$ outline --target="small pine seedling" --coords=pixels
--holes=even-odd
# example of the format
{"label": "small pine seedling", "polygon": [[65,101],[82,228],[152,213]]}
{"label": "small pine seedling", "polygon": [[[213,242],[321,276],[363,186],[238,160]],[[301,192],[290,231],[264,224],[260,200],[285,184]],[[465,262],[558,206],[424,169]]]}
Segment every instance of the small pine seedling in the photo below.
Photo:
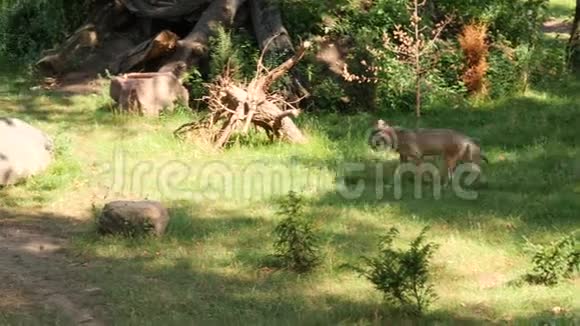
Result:
{"label": "small pine seedling", "polygon": [[281,205],[278,214],[285,217],[276,227],[274,231],[276,238],[274,245],[276,255],[281,261],[284,266],[299,273],[305,273],[310,271],[316,267],[320,262],[319,249],[319,238],[315,232],[311,221],[304,217],[303,210],[303,198],[294,191],[290,191]]}
{"label": "small pine seedling", "polygon": [[382,292],[386,301],[392,304],[397,304],[404,310],[416,315],[421,315],[437,297],[430,282],[430,276],[429,269],[430,261],[438,245],[433,243],[424,244],[427,227],[422,230],[418,237],[411,242],[408,250],[394,249],[393,240],[399,235],[399,231],[393,226],[379,243],[379,254],[373,258],[362,257],[366,264],[365,268],[355,268],[359,273],[373,283],[376,289]]}

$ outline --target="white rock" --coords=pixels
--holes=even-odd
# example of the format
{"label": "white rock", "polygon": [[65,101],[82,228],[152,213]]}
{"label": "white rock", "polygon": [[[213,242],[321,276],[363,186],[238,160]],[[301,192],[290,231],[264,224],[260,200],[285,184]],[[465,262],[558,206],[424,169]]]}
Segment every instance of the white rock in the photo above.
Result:
{"label": "white rock", "polygon": [[53,142],[45,133],[38,129],[19,119],[0,117],[0,186],[5,185],[13,184],[29,177],[40,173],[47,169],[52,161]]}

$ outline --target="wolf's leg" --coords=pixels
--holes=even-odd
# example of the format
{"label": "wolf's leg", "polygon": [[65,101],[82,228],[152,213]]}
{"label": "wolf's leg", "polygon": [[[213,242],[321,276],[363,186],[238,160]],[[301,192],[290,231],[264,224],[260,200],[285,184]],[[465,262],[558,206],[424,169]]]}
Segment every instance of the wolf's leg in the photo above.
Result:
{"label": "wolf's leg", "polygon": [[421,182],[422,180],[422,164],[423,162],[422,157],[420,154],[414,153],[412,154],[410,154],[408,158],[407,156],[406,158],[408,161],[409,157],[411,158],[415,165],[415,179],[417,176],[421,177]]}
{"label": "wolf's leg", "polygon": [[445,186],[447,186],[451,183],[453,179],[453,175],[457,164],[458,158],[459,157],[452,156],[448,156],[446,157],[445,158],[445,163],[447,170],[447,175],[445,183]]}

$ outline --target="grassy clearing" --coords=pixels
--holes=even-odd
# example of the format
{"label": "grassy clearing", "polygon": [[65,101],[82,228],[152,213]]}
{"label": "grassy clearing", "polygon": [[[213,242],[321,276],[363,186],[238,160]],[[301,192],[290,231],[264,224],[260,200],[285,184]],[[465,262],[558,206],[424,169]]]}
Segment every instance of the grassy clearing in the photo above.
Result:
{"label": "grassy clearing", "polygon": [[[2,113],[23,118],[55,135],[59,148],[57,160],[49,172],[22,185],[2,190],[2,206],[24,209],[36,208],[89,218],[92,204],[99,206],[111,199],[144,197],[163,200],[172,208],[172,219],[166,239],[133,241],[112,238],[98,239],[88,234],[75,240],[74,251],[90,264],[86,276],[105,291],[108,303],[107,310],[113,320],[125,324],[183,323],[191,320],[236,323],[366,323],[395,317],[381,304],[380,295],[363,279],[339,267],[345,263],[356,263],[361,255],[371,254],[380,235],[393,225],[400,227],[403,241],[408,241],[426,225],[432,225],[431,239],[442,245],[435,257],[435,287],[440,297],[427,319],[443,321],[523,320],[552,319],[550,308],[558,306],[568,311],[562,321],[578,312],[578,280],[551,288],[535,286],[511,287],[506,283],[522,274],[529,265],[523,249],[523,235],[539,241],[552,239],[577,228],[580,208],[580,136],[576,129],[580,122],[576,81],[471,109],[445,110],[425,116],[423,126],[456,128],[480,139],[493,163],[483,166],[490,185],[478,190],[478,200],[467,201],[446,190],[439,201],[430,197],[413,199],[409,183],[401,200],[394,200],[391,174],[395,165],[390,154],[372,153],[365,144],[367,131],[374,117],[368,115],[307,117],[299,123],[311,134],[312,143],[301,148],[282,144],[266,146],[257,135],[245,140],[249,147],[236,146],[222,153],[209,152],[202,147],[172,139],[171,130],[192,117],[182,112],[158,120],[116,117],[106,112],[105,96],[66,98],[34,94],[17,84],[11,75],[2,75]],[[263,267],[271,248],[277,197],[291,189],[306,191],[309,213],[314,217],[324,239],[325,262],[315,275],[300,277],[284,271],[274,271]],[[365,181],[366,188],[361,197],[347,201],[336,189],[336,180]],[[377,170],[384,172],[383,196],[375,192]],[[344,163],[363,163],[363,171],[344,172]],[[387,117],[403,125],[413,125],[409,116]]]}
{"label": "grassy clearing", "polygon": [[549,8],[551,16],[562,18],[568,18],[573,19],[574,10],[575,2],[574,0],[550,0],[550,4]]}
{"label": "grassy clearing", "polygon": [[[470,108],[446,109],[428,112],[421,124],[425,127],[455,128],[480,139],[492,163],[483,167],[489,185],[477,189],[477,200],[465,200],[446,190],[439,201],[426,193],[424,199],[413,199],[411,183],[406,186],[401,200],[395,200],[392,175],[395,165],[393,154],[371,152],[365,144],[370,125],[378,116],[306,115],[298,122],[312,138],[309,145],[300,147],[283,144],[266,145],[262,136],[251,135],[224,152],[214,152],[203,146],[175,140],[171,133],[177,126],[194,118],[188,113],[176,113],[157,119],[119,117],[107,112],[107,96],[65,97],[30,91],[26,79],[4,68],[0,78],[0,114],[20,117],[49,132],[58,144],[57,161],[46,174],[0,192],[0,205],[11,209],[32,210],[40,208],[60,215],[75,216],[90,220],[93,209],[112,199],[145,197],[164,201],[170,207],[172,219],[164,239],[126,240],[115,238],[97,238],[88,231],[75,239],[73,253],[88,264],[85,276],[105,293],[107,314],[115,323],[144,325],[197,323],[254,324],[360,324],[398,322],[397,315],[381,304],[381,297],[367,281],[340,267],[345,263],[357,263],[361,255],[371,255],[379,236],[394,225],[401,231],[401,241],[408,242],[426,225],[432,225],[428,238],[442,245],[434,257],[434,283],[439,299],[423,321],[444,323],[476,323],[505,320],[528,325],[541,321],[570,325],[580,312],[579,279],[552,288],[533,286],[512,287],[508,283],[523,274],[530,264],[523,250],[525,236],[537,242],[551,240],[578,228],[580,207],[580,100],[578,80],[563,80],[521,95]],[[324,263],[314,275],[302,276],[265,267],[272,245],[277,199],[291,189],[306,193],[308,214],[314,218],[323,238]],[[362,179],[366,188],[358,198],[348,200],[336,189],[342,180],[352,185]],[[406,126],[414,126],[411,116],[386,114],[379,116]],[[0,315],[0,323],[27,323],[18,315]],[[345,171],[349,163],[362,164],[362,171]],[[563,307],[566,313],[553,316],[552,307]]]}

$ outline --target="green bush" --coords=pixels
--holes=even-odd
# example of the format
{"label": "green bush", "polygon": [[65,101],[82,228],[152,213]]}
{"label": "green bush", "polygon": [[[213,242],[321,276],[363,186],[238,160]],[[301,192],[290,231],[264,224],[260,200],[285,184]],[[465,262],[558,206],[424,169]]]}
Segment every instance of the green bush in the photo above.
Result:
{"label": "green bush", "polygon": [[381,71],[378,76],[379,80],[377,84],[377,106],[383,109],[399,111],[412,111],[415,101],[415,78],[413,70],[411,66],[401,62],[394,57],[390,55],[376,63]]}
{"label": "green bush", "polygon": [[343,87],[336,81],[332,77],[328,77],[323,79],[318,79],[316,84],[313,85],[312,95],[315,97],[316,107],[326,112],[333,112],[340,111],[341,106],[343,106],[342,98],[346,96],[346,93]]}
{"label": "green bush", "polygon": [[541,40],[530,55],[530,83],[536,85],[545,85],[563,79],[568,73],[566,59],[567,55],[563,40]]}
{"label": "green bush", "polygon": [[193,109],[201,109],[207,107],[205,101],[201,101],[202,98],[207,95],[207,89],[205,86],[205,82],[201,73],[194,65],[186,75],[184,79],[184,85],[188,88]]}
{"label": "green bush", "polygon": [[528,241],[529,250],[533,252],[532,261],[533,266],[531,271],[525,275],[525,279],[528,283],[545,285],[550,286],[556,285],[564,279],[569,278],[576,272],[580,271],[580,250],[577,246],[575,233],[569,235],[546,245],[533,244]]}
{"label": "green bush", "polygon": [[303,200],[301,196],[295,192],[290,191],[282,203],[279,214],[285,218],[276,226],[274,231],[276,238],[274,245],[276,256],[282,263],[286,267],[299,273],[309,272],[320,263],[319,249],[318,245],[319,239],[313,228],[312,222],[305,217],[303,213]]}
{"label": "green bush", "polygon": [[540,28],[546,16],[549,0],[489,0],[485,1],[445,0],[439,0],[436,5],[438,10],[442,13],[457,13],[455,21],[456,26],[468,23],[473,20],[487,23],[490,27],[491,36],[495,39],[500,38],[504,38],[511,42],[515,46],[532,43],[538,40],[541,32]]}
{"label": "green bush", "polygon": [[487,72],[487,78],[489,82],[489,93],[492,98],[496,98],[509,95],[523,90],[524,85],[523,84],[522,72],[515,56],[508,53],[505,50],[497,48],[491,48],[489,52],[489,59],[488,57],[489,68]]}
{"label": "green bush", "polygon": [[393,29],[398,24],[402,24],[409,21],[408,11],[406,7],[408,0],[379,0],[365,3],[351,2],[336,6],[334,13],[337,22],[327,28],[327,32],[331,34],[352,36],[361,45],[377,45],[381,43],[383,32]]}
{"label": "green bush", "polygon": [[[426,72],[422,84],[422,95],[423,111],[427,112],[434,106],[455,106],[462,102],[467,92],[461,80],[462,57],[455,52],[447,50],[439,52],[444,61],[439,61]],[[410,64],[403,63],[390,54],[375,62],[380,69],[378,75],[376,105],[382,109],[387,110],[411,112],[414,108],[416,99],[415,78],[414,68]]]}
{"label": "green bush", "polygon": [[225,30],[221,25],[217,30],[214,36],[210,38],[209,47],[211,49],[210,56],[209,79],[213,81],[229,67],[233,78],[237,80],[247,80],[253,78],[255,74],[258,55],[258,51],[255,50],[256,46],[251,43],[249,35],[237,32],[233,33]]}
{"label": "green bush", "polygon": [[366,264],[365,268],[356,268],[361,274],[374,284],[377,289],[383,293],[386,300],[392,304],[397,304],[406,311],[415,314],[422,314],[437,297],[430,282],[429,267],[431,258],[438,245],[433,243],[424,244],[427,228],[423,229],[417,238],[412,241],[408,250],[395,249],[392,242],[400,233],[393,226],[379,244],[379,253],[377,257],[371,258],[364,257]]}
{"label": "green bush", "polygon": [[[455,14],[454,19],[448,29],[443,32],[443,39],[438,50],[439,62],[426,72],[422,89],[425,111],[435,107],[458,106],[464,104],[467,93],[461,79],[464,57],[456,43],[457,33],[463,25],[475,21],[487,23],[489,27],[489,40],[492,44],[508,48],[514,53],[509,55],[493,47],[490,52],[488,76],[491,97],[505,96],[524,90],[529,83],[539,81],[536,77],[547,71],[555,75],[560,72],[560,53],[552,47],[545,47],[541,41],[541,25],[546,15],[548,0],[501,0],[479,1],[447,0],[437,1],[429,0],[422,14],[422,23],[428,30],[437,21],[442,20],[445,14]],[[349,54],[349,72],[360,75],[360,71],[356,71],[360,61],[367,55],[367,47],[380,50],[383,44],[382,34],[391,32],[396,25],[406,26],[409,21],[408,0],[379,0],[370,2],[350,1],[340,1],[331,6],[315,5],[317,13],[323,17],[307,33],[329,35],[334,38],[348,38],[353,41]],[[380,67],[378,84],[369,84],[368,87],[376,87],[375,105],[385,110],[410,111],[415,102],[415,80],[412,67],[401,62],[400,58],[391,54],[378,59],[373,57],[373,65]],[[320,74],[311,82],[318,106],[336,109],[340,93],[349,93],[350,85],[331,84]],[[285,3],[299,3],[304,5],[308,0],[286,0]],[[549,61],[548,65],[539,63]]]}
{"label": "green bush", "polygon": [[15,62],[27,62],[37,58],[42,50],[53,48],[58,44],[70,33],[79,27],[86,16],[87,2],[81,1],[49,0],[14,0],[5,2],[0,7],[0,54]]}

